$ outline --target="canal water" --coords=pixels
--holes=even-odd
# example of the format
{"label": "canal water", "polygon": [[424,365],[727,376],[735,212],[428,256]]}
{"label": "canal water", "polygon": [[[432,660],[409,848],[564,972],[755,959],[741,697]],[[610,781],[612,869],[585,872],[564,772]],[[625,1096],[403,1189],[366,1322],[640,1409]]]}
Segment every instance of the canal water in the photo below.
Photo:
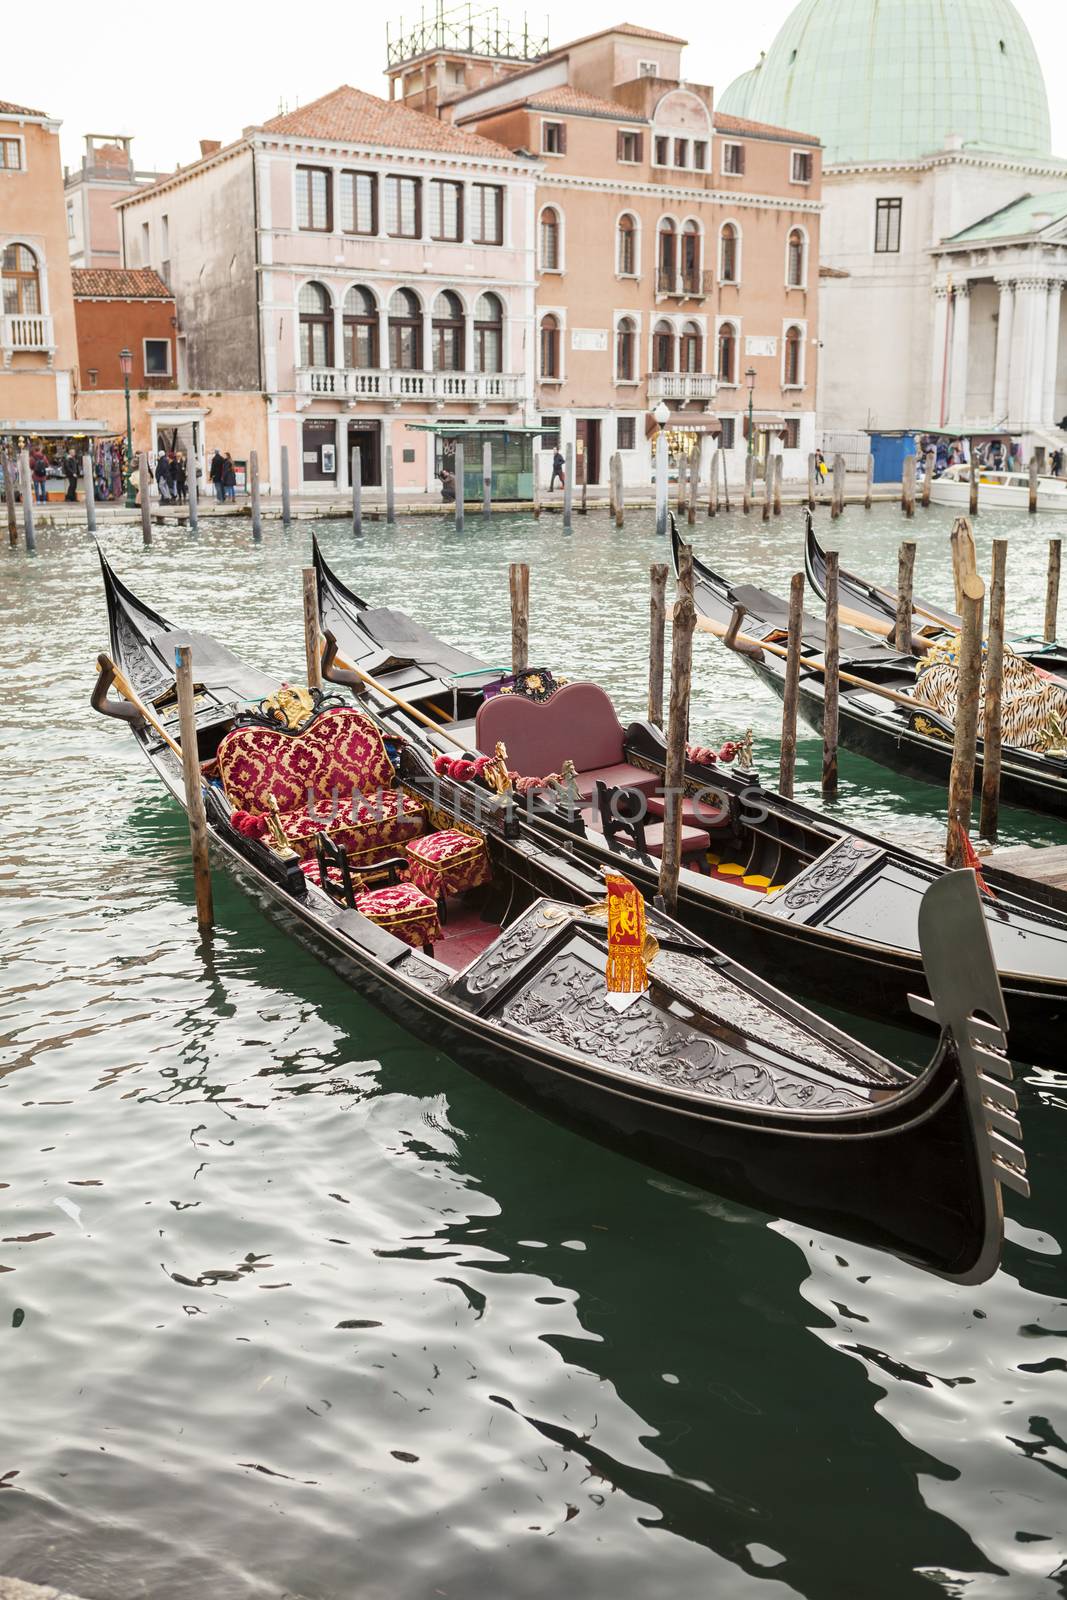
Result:
{"label": "canal water", "polygon": [[[551,1126],[388,1023],[217,873],[218,932],[210,962],[197,947],[186,826],[119,725],[92,716],[87,703],[106,626],[94,548],[84,533],[43,530],[36,557],[6,552],[0,611],[4,956],[0,1024],[0,1571],[107,1600],[543,1600],[812,1600],[1054,1597],[1067,1584],[1067,1278],[1058,1241],[1067,1236],[1067,1072],[1019,1070],[1033,1200],[1009,1197],[1004,1269],[979,1289],[950,1287],[879,1255],[715,1200]],[[471,520],[461,536],[447,520],[318,529],[331,563],[369,601],[406,608],[455,643],[508,665],[507,562],[531,563],[531,659],[606,684],[626,716],[642,709],[647,659],[647,565],[665,554],[643,513],[617,532],[605,517]],[[217,633],[257,665],[301,675],[300,568],[308,563],[308,529],[269,526],[259,547],[243,523],[160,531],[146,552],[135,529],[104,529],[101,543],[132,588],[168,617]],[[772,773],[778,707],[740,660],[698,636],[693,736],[715,743],[753,727],[759,766]],[[948,514],[933,511],[905,527],[895,507],[824,526],[850,569],[891,581],[904,532],[918,539],[918,591],[948,601]],[[771,524],[725,516],[694,529],[697,553],[733,576],[783,590],[801,558],[800,512]],[[937,845],[945,796],[843,754],[841,812]],[[979,522],[980,564],[994,533],[1010,533],[1009,620],[1021,631],[1042,619],[1049,518]],[[1067,831],[1046,819],[1007,812],[1005,841],[1065,840]],[[801,794],[815,802],[818,743],[801,733]],[[869,1039],[913,1061],[914,1041],[853,1023]]]}

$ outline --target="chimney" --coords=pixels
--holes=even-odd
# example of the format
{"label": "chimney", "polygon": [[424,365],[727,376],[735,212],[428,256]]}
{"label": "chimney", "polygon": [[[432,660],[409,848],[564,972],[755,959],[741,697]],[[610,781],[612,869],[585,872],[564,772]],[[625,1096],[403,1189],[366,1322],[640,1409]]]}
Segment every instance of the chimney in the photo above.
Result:
{"label": "chimney", "polygon": [[201,158],[205,158],[218,152],[221,148],[221,141],[216,139],[200,139],[199,144]]}

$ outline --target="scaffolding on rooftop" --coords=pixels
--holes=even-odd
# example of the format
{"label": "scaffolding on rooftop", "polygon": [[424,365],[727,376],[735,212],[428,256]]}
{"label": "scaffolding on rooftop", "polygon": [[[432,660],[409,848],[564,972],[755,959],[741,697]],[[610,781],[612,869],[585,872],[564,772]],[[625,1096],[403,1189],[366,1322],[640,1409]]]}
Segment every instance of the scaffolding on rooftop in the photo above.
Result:
{"label": "scaffolding on rooftop", "polygon": [[532,62],[549,52],[548,18],[543,33],[532,33],[525,12],[520,22],[502,18],[498,5],[476,6],[468,2],[445,8],[445,0],[435,0],[433,12],[429,17],[424,6],[420,11],[419,21],[406,25],[400,17],[395,33],[386,27],[387,66],[394,67],[435,51]]}

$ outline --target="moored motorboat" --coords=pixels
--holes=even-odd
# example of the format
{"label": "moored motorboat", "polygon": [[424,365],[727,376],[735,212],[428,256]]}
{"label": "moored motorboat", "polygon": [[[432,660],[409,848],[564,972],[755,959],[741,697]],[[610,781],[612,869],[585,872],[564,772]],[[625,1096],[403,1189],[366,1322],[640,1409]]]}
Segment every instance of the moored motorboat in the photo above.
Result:
{"label": "moored motorboat", "polygon": [[[249,669],[212,637],[175,627],[136,598],[104,565],[113,659],[101,656],[93,707],[123,720],[168,792],[181,802],[184,792],[173,664],[178,646],[190,645],[196,691],[196,738],[211,840],[217,854],[279,919],[325,953],[349,983],[418,1034],[503,1090],[631,1157],[735,1200],[887,1251],[957,1282],[980,1282],[998,1266],[1003,1236],[1002,1185],[1027,1193],[1024,1155],[1002,1032],[1006,1019],[972,874],[951,874],[930,887],[920,919],[932,998],[913,1002],[942,1028],[931,1064],[914,1077],[823,1021],[654,910],[647,911],[647,987],[609,993],[604,980],[613,938],[599,905],[600,880],[564,858],[555,862],[536,844],[508,838],[500,815],[480,829],[458,824],[481,864],[476,878],[442,883],[439,901],[415,887],[429,907],[371,904],[384,891],[355,887],[349,861],[369,877],[389,863],[378,852],[399,849],[407,854],[408,876],[387,886],[398,891],[416,877],[411,847],[440,830],[441,794],[419,749],[389,749],[374,718],[350,704],[316,703],[297,721],[292,690]],[[380,834],[381,819],[403,820],[407,835],[400,846]],[[267,820],[247,808],[267,801],[274,843],[249,826]],[[335,815],[321,814],[330,781]],[[377,816],[364,818],[371,784]],[[308,780],[307,806],[292,802]]]}
{"label": "moored motorboat", "polygon": [[[978,490],[978,507],[980,511],[1008,510],[1025,512],[1029,509],[1030,483],[1028,473],[980,467],[976,471]],[[930,499],[933,504],[969,509],[971,488],[970,468],[969,464],[958,464],[948,468],[931,483]],[[1037,479],[1037,510],[1067,513],[1067,479],[1040,474]]]}

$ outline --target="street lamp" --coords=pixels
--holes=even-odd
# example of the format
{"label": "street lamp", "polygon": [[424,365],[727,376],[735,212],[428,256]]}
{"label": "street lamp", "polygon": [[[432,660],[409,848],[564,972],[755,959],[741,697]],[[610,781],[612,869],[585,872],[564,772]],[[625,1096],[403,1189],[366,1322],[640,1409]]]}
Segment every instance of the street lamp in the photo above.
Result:
{"label": "street lamp", "polygon": [[661,431],[666,425],[670,417],[670,410],[662,399],[653,411],[653,417]]}
{"label": "street lamp", "polygon": [[656,484],[655,489],[655,525],[657,535],[665,536],[667,529],[668,512],[667,508],[668,496],[668,470],[666,440],[664,429],[670,417],[670,409],[662,399],[651,413],[659,429],[656,438],[655,461]]}
{"label": "street lamp", "polygon": [[123,375],[126,412],[126,506],[131,509],[134,505],[131,410],[130,401],[130,378],[132,371],[132,353],[128,347],[124,347],[119,354],[119,363]]}
{"label": "street lamp", "polygon": [[748,391],[748,454],[752,455],[754,451],[753,404],[753,396],[757,375],[755,368],[750,366],[746,371],[745,378]]}

